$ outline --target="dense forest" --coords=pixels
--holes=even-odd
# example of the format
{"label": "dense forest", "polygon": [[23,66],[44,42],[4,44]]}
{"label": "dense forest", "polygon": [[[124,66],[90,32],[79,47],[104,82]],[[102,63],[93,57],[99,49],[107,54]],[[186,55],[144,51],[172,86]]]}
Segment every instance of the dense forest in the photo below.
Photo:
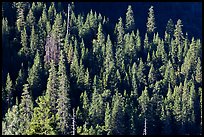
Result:
{"label": "dense forest", "polygon": [[161,34],[160,25],[155,17],[155,6],[149,6],[146,15],[146,24],[140,24],[147,28],[141,31],[136,25],[139,20],[134,13],[134,8],[131,4],[126,7],[125,17],[120,17],[114,25],[111,19],[91,9],[87,14],[75,13],[76,3],[47,2],[2,2],[2,103],[2,134],[5,135],[155,135],[159,134],[166,135],[193,135],[202,134],[202,42],[199,37],[188,35],[188,30],[183,31],[183,23],[181,19],[176,20],[169,17],[165,28]]}

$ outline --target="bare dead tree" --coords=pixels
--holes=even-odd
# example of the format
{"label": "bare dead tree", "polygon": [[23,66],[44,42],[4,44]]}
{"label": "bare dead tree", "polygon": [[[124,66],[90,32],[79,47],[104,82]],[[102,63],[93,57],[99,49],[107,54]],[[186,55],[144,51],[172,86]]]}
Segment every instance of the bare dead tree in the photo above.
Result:
{"label": "bare dead tree", "polygon": [[67,36],[69,33],[69,27],[70,19],[70,15],[71,11],[70,13],[71,9],[70,4],[68,4],[68,8],[67,17]]}
{"label": "bare dead tree", "polygon": [[147,122],[146,123],[147,119],[145,118],[144,128],[143,135],[147,135],[147,124],[146,126]]}
{"label": "bare dead tree", "polygon": [[58,40],[51,35],[49,33],[46,39],[45,52],[46,52],[44,58],[45,63],[48,64],[52,61],[50,60],[54,60],[54,61],[56,65],[59,61],[60,53],[60,46]]}
{"label": "bare dead tree", "polygon": [[74,108],[73,107],[73,111],[72,124],[72,135],[75,135],[76,128],[74,127],[76,127],[76,123],[75,118],[76,117]]}

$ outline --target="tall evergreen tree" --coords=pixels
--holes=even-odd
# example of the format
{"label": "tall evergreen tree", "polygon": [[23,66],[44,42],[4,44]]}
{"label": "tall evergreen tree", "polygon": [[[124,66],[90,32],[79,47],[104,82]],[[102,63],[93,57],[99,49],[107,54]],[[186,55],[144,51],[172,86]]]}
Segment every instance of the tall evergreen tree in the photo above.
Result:
{"label": "tall evergreen tree", "polygon": [[33,115],[33,103],[31,94],[29,89],[29,85],[27,84],[22,85],[24,86],[23,91],[21,98],[22,98],[21,101],[21,103],[19,105],[19,112],[22,117],[20,117],[20,128],[19,128],[22,135],[25,135],[26,133],[26,131],[29,127],[30,122]]}
{"label": "tall evergreen tree", "polygon": [[119,21],[116,28],[117,32],[116,35],[117,33],[117,43],[115,56],[116,60],[116,63],[117,67],[121,69],[122,63],[124,60],[124,50],[123,52],[124,46],[124,39],[123,41],[124,34],[124,30],[123,25],[122,18],[119,18]]}
{"label": "tall evergreen tree", "polygon": [[21,44],[22,46],[19,52],[20,57],[21,56],[23,60],[27,60],[29,55],[29,50],[27,36],[26,28],[24,26],[24,28],[21,32]]}
{"label": "tall evergreen tree", "polygon": [[167,23],[166,29],[166,33],[170,35],[170,37],[172,37],[174,32],[174,24],[172,19],[169,19]]}
{"label": "tall evergreen tree", "polygon": [[70,112],[71,107],[69,93],[70,95],[70,89],[69,82],[67,76],[66,70],[65,59],[63,51],[61,50],[60,54],[60,58],[58,74],[59,86],[58,92],[57,107],[56,105],[57,111],[57,115],[56,113],[57,121],[58,121],[57,126],[60,135],[61,134],[65,135],[69,134],[70,130],[71,116],[70,117],[71,110]]}
{"label": "tall evergreen tree", "polygon": [[14,105],[10,108],[8,110],[3,121],[2,120],[2,124],[4,124],[4,129],[1,129],[5,131],[1,131],[6,135],[21,135],[21,133],[19,129],[20,129],[20,120],[19,105],[17,100],[15,105]]}
{"label": "tall evergreen tree", "polygon": [[115,95],[113,97],[112,101],[112,105],[111,124],[110,128],[111,128],[110,134],[116,135],[120,135],[124,134],[124,121],[123,116],[124,114],[123,109],[122,107],[124,102],[121,94],[116,91]]}
{"label": "tall evergreen tree", "polygon": [[180,44],[183,42],[184,36],[183,38],[182,25],[183,27],[182,22],[179,18],[177,21],[177,24],[175,26],[174,34],[176,45]]}
{"label": "tall evergreen tree", "polygon": [[110,127],[111,129],[111,110],[109,104],[110,103],[107,103],[105,113],[105,129],[107,133],[108,136],[110,133],[110,129],[111,131]]}
{"label": "tall evergreen tree", "polygon": [[148,16],[149,14],[147,21],[147,25],[146,23],[147,27],[147,32],[150,33],[150,34],[154,32],[156,28],[155,25],[155,20],[153,7],[152,5],[149,9],[149,11]]}
{"label": "tall evergreen tree", "polygon": [[42,80],[41,80],[43,73],[43,68],[40,56],[38,51],[37,51],[35,56],[34,63],[29,72],[27,80],[28,81],[32,96],[35,98],[41,94],[42,86]]}
{"label": "tall evergreen tree", "polygon": [[7,107],[4,109],[8,110],[6,109],[11,108],[14,102],[13,101],[14,96],[13,93],[13,84],[9,73],[7,74],[6,85],[5,89],[6,97],[6,102],[7,106],[6,104]]}
{"label": "tall evergreen tree", "polygon": [[130,6],[129,4],[126,14],[126,30],[129,32],[135,29],[135,25],[134,14],[132,8],[131,4]]}
{"label": "tall evergreen tree", "polygon": [[54,64],[54,63],[53,59],[51,63],[51,68],[49,70],[49,75],[47,83],[46,95],[48,99],[48,102],[47,102],[50,106],[51,111],[53,114],[54,115],[56,114],[57,110],[56,105],[57,107],[58,91],[58,82],[57,75],[57,71]]}
{"label": "tall evergreen tree", "polygon": [[36,102],[38,105],[38,106],[34,108],[34,111],[33,116],[30,123],[29,127],[26,131],[26,134],[31,135],[55,135],[56,133],[56,132],[53,125],[54,125],[54,115],[52,111],[51,110],[51,105],[49,105],[49,100],[48,96],[40,96],[36,101]]}

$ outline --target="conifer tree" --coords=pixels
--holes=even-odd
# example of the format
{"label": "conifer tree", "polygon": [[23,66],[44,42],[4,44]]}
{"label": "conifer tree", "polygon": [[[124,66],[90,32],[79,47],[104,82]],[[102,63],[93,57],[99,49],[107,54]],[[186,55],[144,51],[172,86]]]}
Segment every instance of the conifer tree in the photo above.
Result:
{"label": "conifer tree", "polygon": [[90,105],[89,111],[90,119],[94,125],[99,124],[101,124],[102,123],[105,116],[104,113],[105,115],[105,109],[103,105],[103,100],[100,94],[98,93],[97,92],[96,88],[94,88],[94,91],[92,95],[92,103]]}
{"label": "conifer tree", "polygon": [[90,103],[89,99],[87,95],[87,93],[85,90],[84,93],[82,93],[80,98],[83,98],[81,99],[82,101],[83,115],[84,119],[85,118],[87,117],[89,113]]}
{"label": "conifer tree", "polygon": [[149,14],[147,21],[147,25],[146,23],[147,27],[147,32],[151,34],[152,33],[154,33],[156,26],[155,28],[155,23],[154,12],[153,7],[152,5],[149,9],[149,11],[148,16]]}
{"label": "conifer tree", "polygon": [[21,32],[21,44],[22,46],[19,52],[19,54],[23,59],[24,60],[28,59],[29,53],[29,47],[28,47],[27,34],[26,29],[25,26]]}
{"label": "conifer tree", "polygon": [[29,30],[29,33],[31,31],[31,27],[37,25],[35,24],[35,20],[36,20],[32,9],[30,9],[26,18],[26,24]]}
{"label": "conifer tree", "polygon": [[134,63],[132,67],[132,78],[131,76],[132,80],[132,86],[131,95],[135,100],[137,96],[138,98],[138,92],[137,79],[136,70],[137,72],[136,63]]}
{"label": "conifer tree", "polygon": [[112,103],[112,107],[111,122],[111,127],[110,125],[111,130],[110,133],[114,135],[119,135],[124,134],[124,123],[123,119],[124,121],[123,117],[124,113],[122,109],[123,104],[124,102],[121,94],[116,91],[115,95],[113,96]]}
{"label": "conifer tree", "polygon": [[175,86],[174,90],[174,94],[173,95],[174,101],[173,110],[174,118],[177,124],[176,126],[178,130],[177,131],[178,134],[183,134],[183,129],[184,131],[183,127],[182,118],[182,85],[181,82],[179,86]]}
{"label": "conifer tree", "polygon": [[57,130],[58,128],[59,134],[61,134],[65,135],[69,134],[70,129],[71,117],[70,115],[71,111],[70,112],[71,107],[69,93],[70,95],[70,89],[69,82],[67,76],[65,63],[65,59],[63,51],[61,50],[60,54],[60,58],[58,74],[59,85],[58,94],[57,104],[56,109],[57,107],[56,120],[58,121],[57,126]]}
{"label": "conifer tree", "polygon": [[51,63],[51,68],[49,70],[49,77],[48,77],[46,93],[46,98],[48,98],[48,102],[47,102],[50,106],[51,111],[53,114],[54,115],[55,115],[57,111],[56,106],[57,106],[58,90],[58,84],[57,73],[54,63],[53,59]]}
{"label": "conifer tree", "polygon": [[38,42],[38,36],[36,32],[35,33],[35,28],[33,25],[31,29],[30,43],[30,53],[31,59],[33,59],[36,53],[36,49],[38,48],[38,44],[37,46]]}
{"label": "conifer tree", "polygon": [[17,100],[15,105],[14,105],[10,108],[8,110],[3,121],[4,123],[2,124],[5,124],[4,131],[3,131],[5,135],[21,135],[21,133],[19,129],[20,129],[20,116],[21,116],[19,112],[19,105]]}
{"label": "conifer tree", "polygon": [[103,85],[109,84],[108,83],[108,81],[111,74],[111,71],[115,70],[114,69],[114,63],[115,65],[113,54],[113,48],[112,43],[110,39],[110,35],[108,35],[107,38],[106,46],[105,51],[105,56],[104,65],[105,73],[105,77],[104,79],[106,84]]}
{"label": "conifer tree", "polygon": [[110,108],[109,103],[107,103],[105,113],[105,129],[107,133],[108,136],[110,133],[110,129],[111,131],[110,127],[111,129],[111,112]]}
{"label": "conifer tree", "polygon": [[27,80],[28,81],[32,96],[35,98],[37,97],[35,96],[39,96],[41,91],[42,83],[41,79],[43,74],[43,71],[41,59],[38,51],[37,51],[35,56],[34,63],[29,72]]}
{"label": "conifer tree", "polygon": [[145,88],[141,95],[138,99],[139,104],[141,108],[141,113],[145,116],[143,117],[147,117],[148,105],[150,100],[149,97],[147,89],[147,87],[145,87]]}
{"label": "conifer tree", "polygon": [[36,101],[36,102],[38,105],[38,106],[34,108],[34,111],[33,116],[30,123],[29,127],[26,131],[26,134],[31,135],[55,135],[56,133],[56,132],[53,126],[54,124],[54,115],[52,111],[51,110],[51,106],[49,104],[49,100],[48,96],[40,96]]}
{"label": "conifer tree", "polygon": [[151,64],[151,65],[148,76],[148,82],[150,85],[150,87],[154,87],[153,86],[157,79],[156,78],[155,70],[153,64]]}
{"label": "conifer tree", "polygon": [[19,105],[19,112],[22,117],[20,117],[20,128],[19,128],[22,135],[25,135],[26,134],[26,130],[29,128],[29,124],[31,120],[33,113],[33,103],[31,94],[29,89],[29,85],[27,84],[22,85],[24,86],[23,91],[21,98],[22,98],[21,101],[21,103]]}
{"label": "conifer tree", "polygon": [[18,8],[17,11],[17,22],[16,20],[17,29],[19,32],[23,30],[23,27],[25,24],[24,9],[22,8]]}
{"label": "conifer tree", "polygon": [[135,25],[134,14],[132,8],[131,4],[130,6],[129,4],[126,14],[126,29],[129,33],[130,32],[135,29]]}
{"label": "conifer tree", "polygon": [[176,23],[174,33],[175,41],[176,45],[180,44],[183,42],[184,36],[183,38],[182,25],[183,27],[182,22],[179,18],[177,21],[177,25]]}
{"label": "conifer tree", "polygon": [[144,73],[145,69],[144,64],[141,58],[140,57],[140,61],[138,67],[137,74],[137,78],[139,82],[140,85],[143,86],[141,85],[146,85],[146,75]]}
{"label": "conifer tree", "polygon": [[201,62],[200,58],[197,58],[196,72],[195,79],[197,83],[201,83],[202,81],[202,73],[201,66]]}
{"label": "conifer tree", "polygon": [[124,59],[124,50],[123,52],[124,46],[124,39],[123,41],[124,34],[124,30],[123,25],[122,18],[119,18],[119,21],[116,28],[117,32],[116,35],[117,33],[117,43],[115,56],[116,60],[116,64],[118,68],[121,68],[122,64],[121,64]]}
{"label": "conifer tree", "polygon": [[6,107],[7,105],[6,110],[11,107],[12,107],[13,103],[13,97],[14,99],[13,92],[13,84],[9,73],[7,74],[6,83],[5,91],[6,95]]}
{"label": "conifer tree", "polygon": [[166,29],[166,33],[170,35],[170,37],[172,37],[174,32],[174,24],[172,19],[169,19],[167,23]]}

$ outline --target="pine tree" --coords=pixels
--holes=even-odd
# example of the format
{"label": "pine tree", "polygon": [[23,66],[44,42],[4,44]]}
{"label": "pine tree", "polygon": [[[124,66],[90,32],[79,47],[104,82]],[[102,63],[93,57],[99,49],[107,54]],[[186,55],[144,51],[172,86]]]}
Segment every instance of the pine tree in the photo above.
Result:
{"label": "pine tree", "polygon": [[201,84],[202,80],[202,73],[201,66],[201,62],[200,58],[197,58],[196,72],[195,78],[196,82]]}
{"label": "pine tree", "polygon": [[65,59],[63,51],[61,50],[60,54],[60,58],[58,74],[59,85],[58,94],[57,104],[56,109],[57,107],[56,120],[58,121],[57,126],[57,130],[58,128],[59,134],[67,135],[68,133],[69,135],[71,119],[70,112],[71,107],[69,95],[70,89],[69,82],[67,76],[65,63]]}
{"label": "pine tree", "polygon": [[144,64],[141,58],[140,57],[140,61],[138,67],[137,74],[137,78],[139,82],[140,85],[146,85],[146,75],[144,73],[145,69]]}
{"label": "pine tree", "polygon": [[173,131],[172,130],[171,116],[169,111],[170,110],[166,109],[165,105],[168,105],[166,103],[166,99],[164,102],[166,104],[162,105],[161,119],[163,124],[163,126],[161,134],[167,135],[171,135]]}
{"label": "pine tree", "polygon": [[190,96],[188,104],[189,102],[189,117],[188,121],[189,120],[188,122],[190,123],[189,126],[190,131],[187,131],[191,133],[189,134],[195,134],[197,130],[198,131],[200,130],[195,128],[199,127],[196,125],[196,123],[197,109],[199,109],[199,106],[196,105],[198,105],[197,101],[198,102],[197,98],[197,94],[195,90],[195,86],[193,82],[192,81],[190,88]]}
{"label": "pine tree", "polygon": [[184,132],[182,120],[182,85],[181,82],[179,86],[175,86],[174,91],[173,97],[174,99],[173,112],[175,121],[176,121],[177,134],[183,134]]}
{"label": "pine tree", "polygon": [[30,40],[30,53],[31,59],[33,59],[36,53],[36,49],[38,48],[38,44],[37,46],[38,42],[38,36],[36,32],[35,33],[35,28],[36,27],[32,26]]}
{"label": "pine tree", "polygon": [[147,33],[145,33],[144,46],[144,51],[143,52],[144,56],[148,54],[147,53],[149,52],[150,47],[149,43],[149,39],[147,35]]}
{"label": "pine tree", "polygon": [[54,21],[54,17],[56,16],[56,11],[54,2],[51,2],[51,4],[48,10],[48,18],[52,25],[53,25]]}
{"label": "pine tree", "polygon": [[30,123],[29,127],[26,131],[26,134],[31,135],[55,135],[56,133],[56,132],[53,126],[54,124],[54,115],[52,111],[51,110],[51,106],[49,104],[49,100],[48,96],[40,96],[36,101],[36,102],[38,105],[38,106],[34,108],[34,113]]}
{"label": "pine tree", "polygon": [[83,104],[82,103],[83,113],[83,118],[86,118],[87,117],[89,113],[90,103],[89,99],[87,95],[87,93],[85,90],[84,93],[82,93],[80,98],[83,98],[81,99]]}
{"label": "pine tree", "polygon": [[119,21],[116,28],[117,32],[116,34],[117,36],[117,43],[115,56],[116,60],[116,66],[121,69],[122,63],[124,60],[124,50],[123,52],[124,46],[124,39],[123,41],[124,34],[124,30],[123,25],[122,18],[119,18]]}
{"label": "pine tree", "polygon": [[131,76],[132,80],[132,86],[131,95],[135,100],[138,96],[138,92],[137,79],[136,70],[137,72],[136,63],[134,63],[132,67],[132,78]]}
{"label": "pine tree", "polygon": [[183,38],[184,40],[182,29],[183,24],[182,26],[182,22],[179,18],[177,21],[177,25],[176,23],[174,33],[175,41],[176,45],[178,45],[182,43],[183,43]]}
{"label": "pine tree", "polygon": [[19,131],[20,127],[20,117],[19,108],[18,104],[19,105],[17,100],[16,99],[16,104],[14,105],[10,108],[8,110],[6,114],[4,119],[2,120],[6,123],[4,123],[5,128],[3,132],[4,132],[5,135],[21,135],[21,132]]}
{"label": "pine tree", "polygon": [[135,29],[135,24],[134,15],[131,5],[129,5],[126,13],[126,29],[129,33],[130,32]]}
{"label": "pine tree", "polygon": [[105,51],[104,67],[105,78],[102,78],[105,80],[104,85],[105,88],[107,84],[108,86],[108,81],[111,74],[111,71],[115,70],[114,69],[115,61],[114,63],[113,51],[113,47],[112,43],[110,39],[110,35],[108,35],[107,38],[106,46]]}
{"label": "pine tree", "polygon": [[87,68],[85,73],[84,82],[85,89],[88,93],[90,90],[91,85],[91,81],[90,74],[88,68]]}
{"label": "pine tree", "polygon": [[170,35],[170,37],[172,37],[174,32],[174,24],[172,19],[169,19],[167,23],[166,29],[166,33]]}
{"label": "pine tree", "polygon": [[138,99],[139,104],[141,108],[141,114],[143,114],[146,119],[147,117],[148,105],[150,100],[147,89],[147,87],[145,87],[145,88],[141,95]]}
{"label": "pine tree", "polygon": [[153,7],[152,5],[149,9],[149,11],[148,16],[149,14],[147,21],[147,25],[146,23],[147,27],[147,32],[151,34],[152,33],[154,33],[156,26],[155,28],[155,23],[154,12]]}
{"label": "pine tree", "polygon": [[21,103],[19,105],[19,112],[22,117],[20,117],[20,133],[24,135],[26,134],[26,130],[29,128],[29,124],[31,120],[33,113],[33,103],[31,94],[29,90],[29,85],[27,84],[22,85],[24,86],[23,91],[21,98],[22,98],[21,101]]}
{"label": "pine tree", "polygon": [[105,129],[107,133],[108,136],[110,133],[110,129],[111,131],[110,127],[111,129],[111,112],[110,108],[109,103],[107,103],[105,113]]}
{"label": "pine tree", "polygon": [[92,103],[90,104],[89,113],[90,119],[92,123],[92,124],[97,125],[95,124],[100,124],[102,123],[105,116],[104,113],[105,115],[105,106],[104,108],[103,103],[104,105],[102,97],[99,93],[98,94],[96,88],[94,88],[94,91],[92,95]]}
{"label": "pine tree", "polygon": [[24,28],[21,32],[21,44],[22,46],[19,52],[19,54],[24,60],[28,59],[29,53],[29,49],[28,45],[27,36],[26,28],[24,26]]}
{"label": "pine tree", "polygon": [[9,73],[7,74],[6,83],[5,91],[6,95],[6,107],[7,105],[6,109],[7,111],[7,109],[12,107],[13,103],[13,96],[14,98],[13,93],[13,85],[12,81],[10,77],[10,74]]}
{"label": "pine tree", "polygon": [[156,75],[155,70],[153,64],[151,64],[151,65],[148,76],[148,84],[149,82],[151,89],[157,80],[156,77]]}
{"label": "pine tree", "polygon": [[[15,91],[21,91],[23,90],[23,83],[24,85],[26,80],[25,71],[21,68],[18,73],[18,77],[16,78],[15,85]],[[15,93],[18,95],[16,96],[20,96],[21,94],[21,92],[19,93],[20,92]]]}
{"label": "pine tree", "polygon": [[56,106],[57,106],[58,90],[58,84],[57,73],[54,63],[53,59],[51,63],[51,68],[49,70],[49,75],[47,83],[46,95],[48,99],[49,102],[46,102],[50,105],[51,109],[50,107],[52,113],[55,115],[57,111]]}
{"label": "pine tree", "polygon": [[43,74],[43,71],[41,59],[38,51],[37,51],[35,56],[34,63],[29,72],[27,80],[28,81],[32,96],[35,98],[40,95],[40,94],[42,87],[42,83],[41,79]]}
{"label": "pine tree", "polygon": [[111,124],[110,128],[111,128],[110,134],[116,135],[120,135],[124,134],[124,124],[123,126],[124,122],[123,115],[124,115],[123,113],[123,109],[122,107],[124,102],[121,94],[116,91],[115,95],[113,96],[112,103],[112,109],[111,120]]}
{"label": "pine tree", "polygon": [[34,26],[35,26],[35,19],[36,21],[33,10],[31,9],[33,8],[31,8],[28,13],[28,14],[26,18],[26,24],[29,30],[30,31],[31,31],[31,27]]}
{"label": "pine tree", "polygon": [[141,46],[141,39],[139,30],[137,29],[136,35],[135,38],[136,42],[136,46],[137,54],[139,54],[138,57],[140,55],[142,47]]}
{"label": "pine tree", "polygon": [[19,32],[23,30],[23,26],[25,25],[25,20],[24,13],[24,9],[19,7],[17,10],[17,21],[16,22],[17,28]]}
{"label": "pine tree", "polygon": [[38,48],[41,59],[42,58],[44,54],[45,48],[44,46],[46,41],[45,40],[46,36],[45,25],[44,27],[42,18],[40,18],[37,25],[38,27],[36,33],[37,31],[38,39]]}
{"label": "pine tree", "polygon": [[2,21],[2,46],[4,47],[8,47],[9,45],[9,40],[8,42],[9,38],[8,40],[9,36],[9,29],[10,31],[8,24],[8,19],[7,18],[3,18]]}

